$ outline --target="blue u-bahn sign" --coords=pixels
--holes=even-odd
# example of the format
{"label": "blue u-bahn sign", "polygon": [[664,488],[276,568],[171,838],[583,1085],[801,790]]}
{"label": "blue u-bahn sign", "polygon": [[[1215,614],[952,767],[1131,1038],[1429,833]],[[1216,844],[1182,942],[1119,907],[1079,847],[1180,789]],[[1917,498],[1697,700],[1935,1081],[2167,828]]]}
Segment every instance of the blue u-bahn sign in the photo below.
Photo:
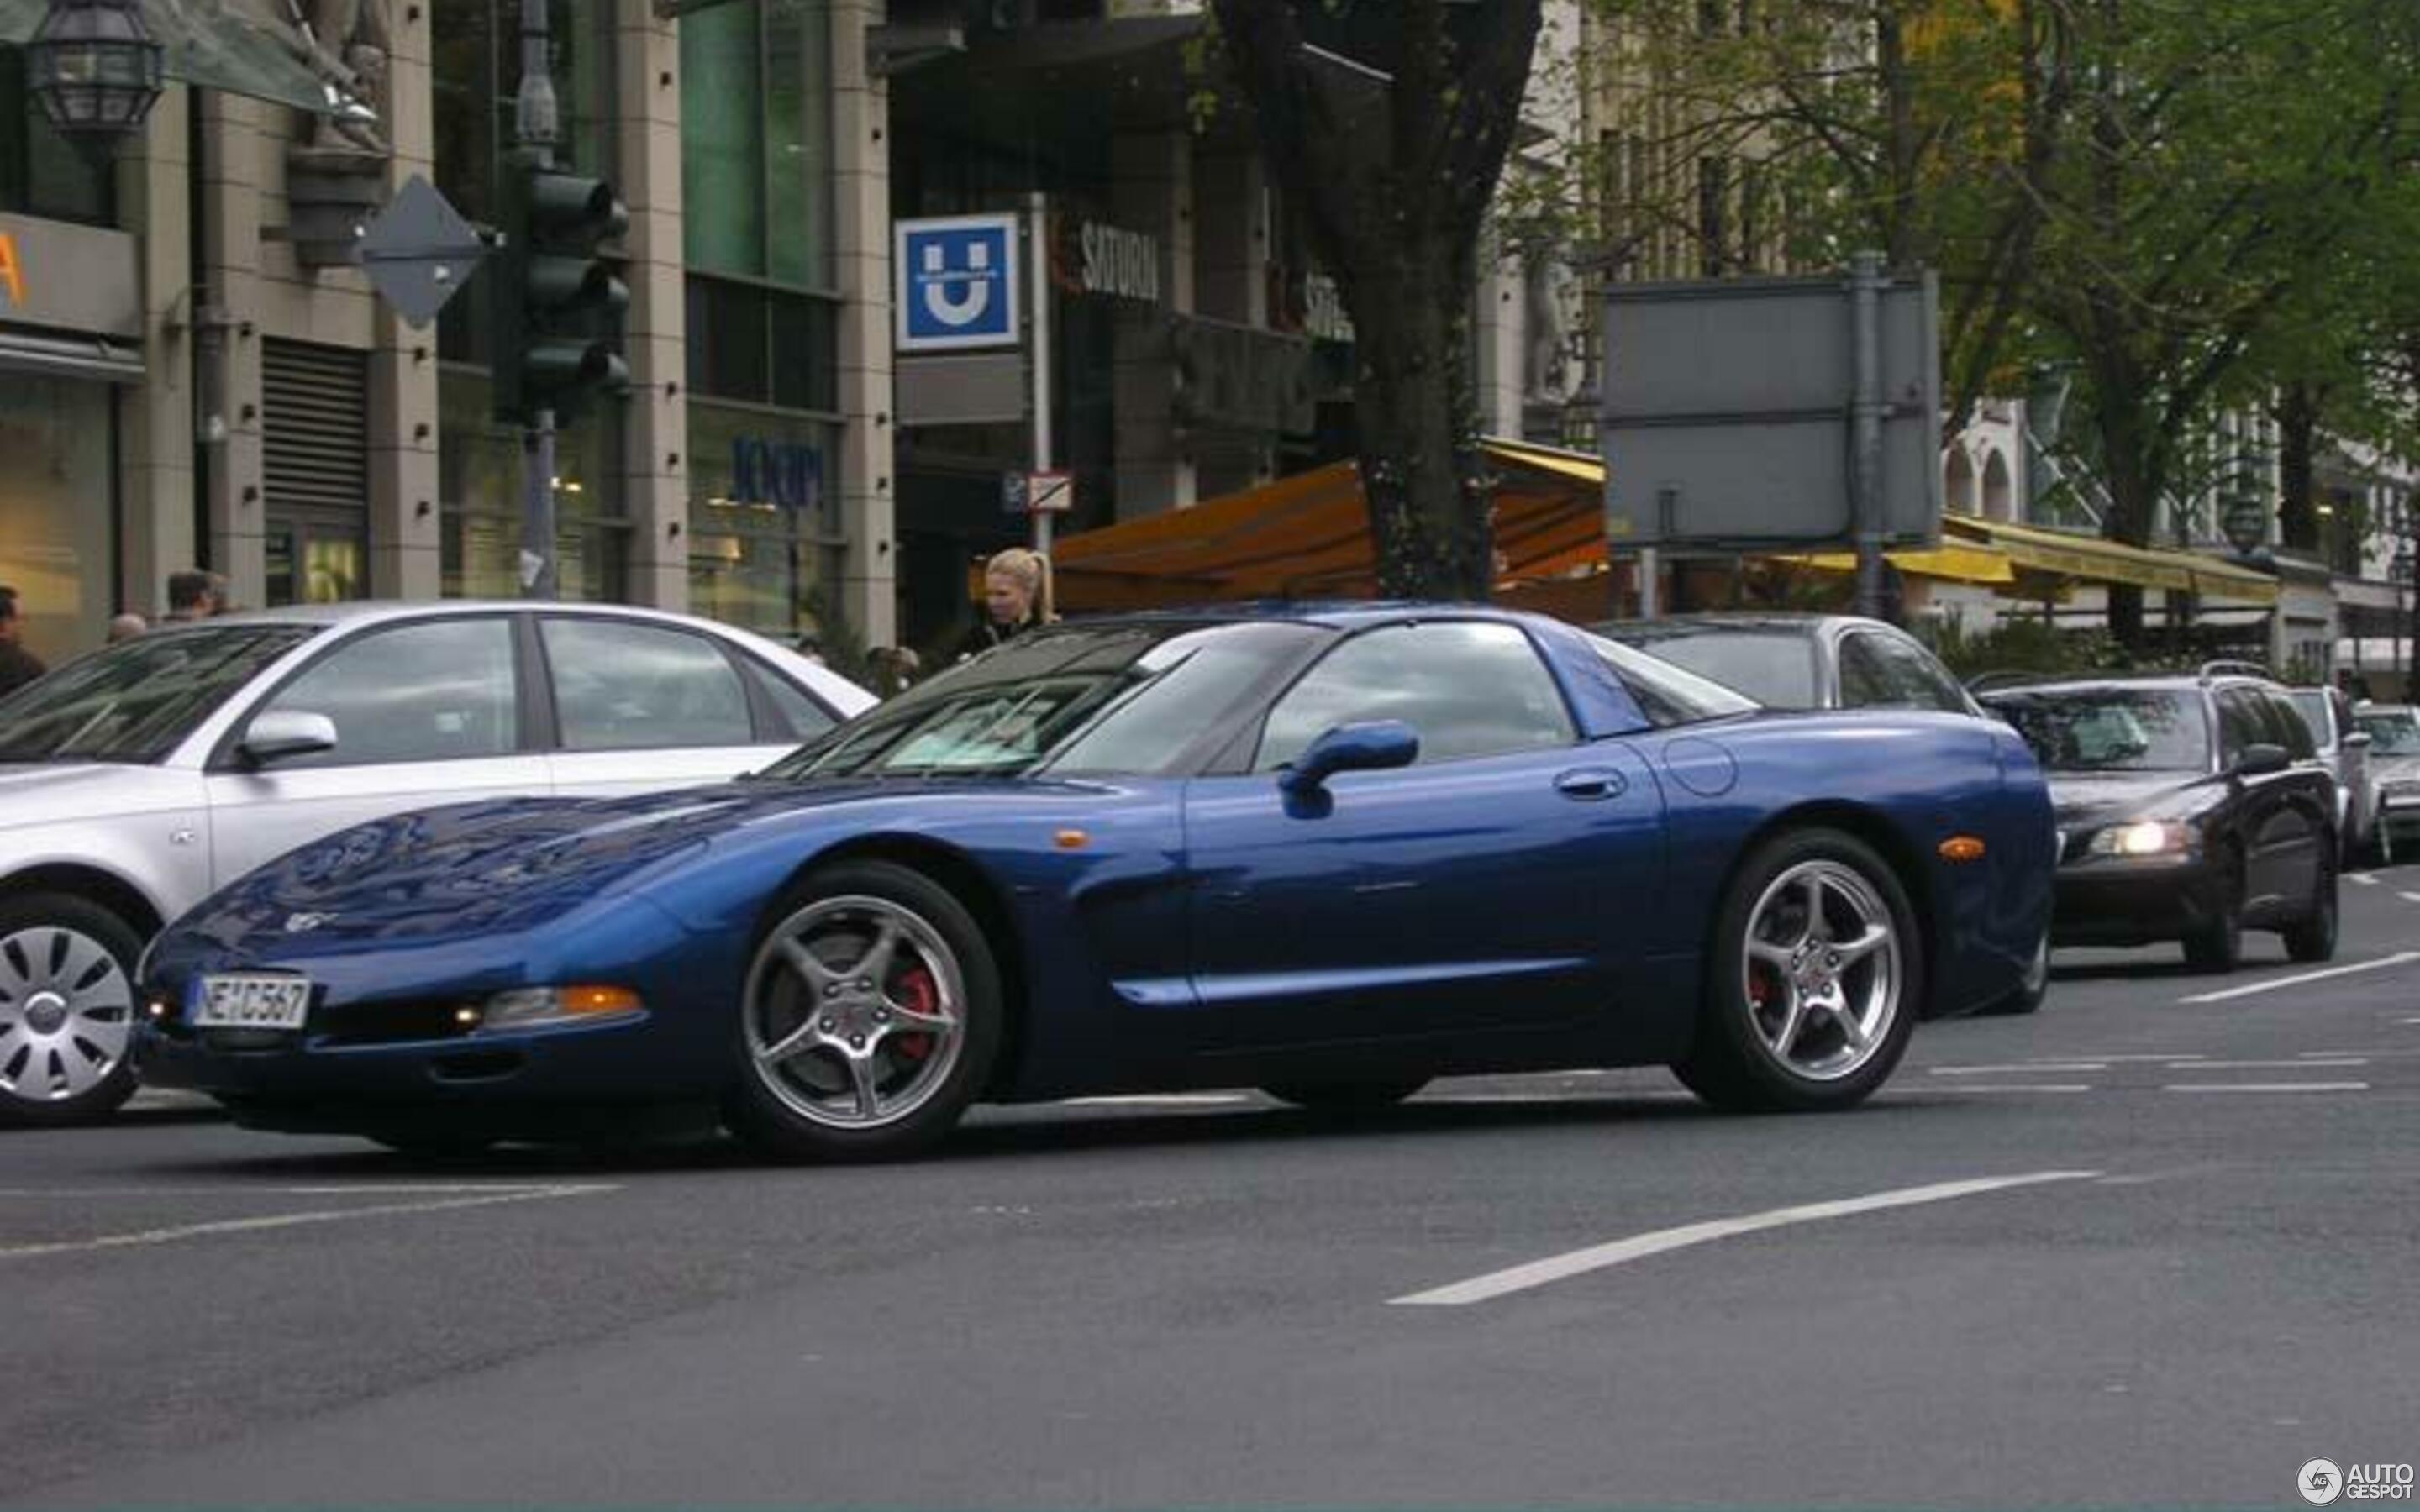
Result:
{"label": "blue u-bahn sign", "polygon": [[1020,339],[1017,217],[1014,213],[902,221],[894,226],[895,348],[903,353],[1017,345]]}

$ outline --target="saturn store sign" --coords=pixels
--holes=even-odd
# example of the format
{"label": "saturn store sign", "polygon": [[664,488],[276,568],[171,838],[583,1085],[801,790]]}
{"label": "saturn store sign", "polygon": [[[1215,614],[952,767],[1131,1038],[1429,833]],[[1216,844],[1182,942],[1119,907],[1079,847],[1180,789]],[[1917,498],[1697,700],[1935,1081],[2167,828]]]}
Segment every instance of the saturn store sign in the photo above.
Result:
{"label": "saturn store sign", "polygon": [[1052,272],[1055,284],[1069,292],[1156,304],[1162,300],[1160,252],[1156,238],[1100,223],[1069,219],[1059,222],[1054,239]]}

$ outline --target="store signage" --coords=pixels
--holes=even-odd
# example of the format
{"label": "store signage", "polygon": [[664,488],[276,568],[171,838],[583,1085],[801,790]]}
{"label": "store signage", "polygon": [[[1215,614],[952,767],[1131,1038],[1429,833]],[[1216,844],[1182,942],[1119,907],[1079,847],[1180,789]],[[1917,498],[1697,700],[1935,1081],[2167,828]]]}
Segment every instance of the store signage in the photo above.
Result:
{"label": "store signage", "polygon": [[1074,508],[1074,481],[1071,473],[1056,471],[1007,472],[1002,476],[1002,503],[1004,511],[1012,515],[1063,514]]}
{"label": "store signage", "polygon": [[0,215],[0,319],[21,320],[61,331],[120,337],[139,337],[144,328],[135,238],[127,233],[17,215]]}
{"label": "store signage", "polygon": [[1019,340],[1018,220],[1012,214],[902,221],[894,225],[895,347],[902,353],[1017,345]]}
{"label": "store signage", "polygon": [[776,507],[795,511],[816,511],[822,507],[823,458],[819,448],[801,443],[771,440],[760,437],[739,436],[733,442],[732,481],[727,498],[733,503]]}
{"label": "store signage", "polygon": [[1157,304],[1161,298],[1159,250],[1155,237],[1097,223],[1086,222],[1080,225],[1078,279],[1082,291]]}
{"label": "store signage", "polygon": [[1339,287],[1330,276],[1311,272],[1304,279],[1304,329],[1306,333],[1318,340],[1349,343],[1355,339],[1355,329],[1343,302]]}

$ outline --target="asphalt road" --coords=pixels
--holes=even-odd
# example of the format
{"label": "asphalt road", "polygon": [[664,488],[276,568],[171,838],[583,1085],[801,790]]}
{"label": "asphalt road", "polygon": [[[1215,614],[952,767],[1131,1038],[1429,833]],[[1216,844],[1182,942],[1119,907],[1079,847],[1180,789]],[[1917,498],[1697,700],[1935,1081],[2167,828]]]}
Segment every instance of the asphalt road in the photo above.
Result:
{"label": "asphalt road", "polygon": [[1248,1096],[1079,1104],[982,1113],[937,1160],[872,1171],[765,1169],[721,1144],[616,1157],[539,1152],[431,1169],[342,1141],[250,1135],[157,1099],[115,1128],[0,1136],[0,1505],[1463,1506],[1611,1504],[2294,1505],[2297,1467],[2420,1458],[2420,868],[2347,887],[2345,944],[2333,975],[2289,966],[2267,935],[2233,978],[2188,975],[2168,951],[2063,953],[2042,1014],[1927,1026],[1885,1093],[1848,1117],[1738,1119],[1703,1113],[1658,1072],[1441,1083],[1395,1116],[1339,1131]]}

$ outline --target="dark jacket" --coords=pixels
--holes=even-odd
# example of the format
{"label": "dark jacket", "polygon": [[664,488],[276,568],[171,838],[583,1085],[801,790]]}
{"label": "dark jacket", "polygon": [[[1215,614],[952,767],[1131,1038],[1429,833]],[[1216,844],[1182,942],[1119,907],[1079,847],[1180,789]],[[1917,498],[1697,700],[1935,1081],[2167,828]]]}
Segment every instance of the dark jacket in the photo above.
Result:
{"label": "dark jacket", "polygon": [[0,641],[0,696],[4,696],[42,676],[46,671],[45,665],[16,641]]}

